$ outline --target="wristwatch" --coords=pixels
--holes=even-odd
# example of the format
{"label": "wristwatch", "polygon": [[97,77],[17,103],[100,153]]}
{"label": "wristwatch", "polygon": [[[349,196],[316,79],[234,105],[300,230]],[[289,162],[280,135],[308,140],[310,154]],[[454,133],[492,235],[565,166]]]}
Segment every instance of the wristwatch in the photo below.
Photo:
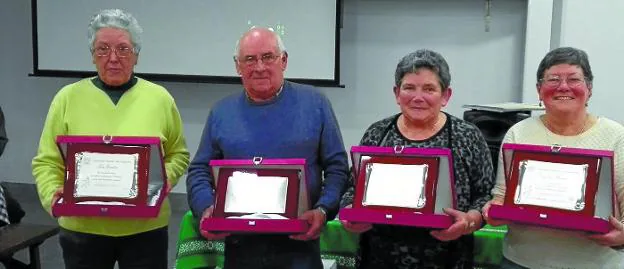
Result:
{"label": "wristwatch", "polygon": [[316,209],[320,211],[325,217],[326,219],[327,217],[327,210],[322,206],[318,206]]}

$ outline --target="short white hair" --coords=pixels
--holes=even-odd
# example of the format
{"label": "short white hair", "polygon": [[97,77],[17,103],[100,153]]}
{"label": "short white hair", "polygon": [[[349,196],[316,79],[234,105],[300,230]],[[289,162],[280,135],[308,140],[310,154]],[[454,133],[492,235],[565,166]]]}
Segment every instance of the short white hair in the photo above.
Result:
{"label": "short white hair", "polygon": [[273,28],[262,27],[252,26],[249,30],[244,33],[241,36],[236,42],[233,55],[235,61],[238,58],[240,50],[240,40],[250,32],[256,29],[262,29],[267,30],[272,33],[277,42],[277,46],[279,50],[279,53],[283,53],[286,52],[286,48],[280,35],[276,32],[275,32]]}

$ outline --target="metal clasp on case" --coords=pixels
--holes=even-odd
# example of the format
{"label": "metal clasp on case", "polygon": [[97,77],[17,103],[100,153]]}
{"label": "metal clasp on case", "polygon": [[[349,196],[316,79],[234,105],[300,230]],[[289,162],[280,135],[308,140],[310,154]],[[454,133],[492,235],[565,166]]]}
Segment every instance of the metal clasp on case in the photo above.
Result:
{"label": "metal clasp on case", "polygon": [[108,208],[104,207],[100,208],[100,210],[102,214],[106,214],[108,212]]}
{"label": "metal clasp on case", "polygon": [[105,135],[102,137],[102,141],[106,144],[110,144],[112,141],[113,137],[109,135]]}
{"label": "metal clasp on case", "polygon": [[393,215],[391,214],[386,214],[385,217],[387,219],[392,219],[393,217]]}
{"label": "metal clasp on case", "polygon": [[394,148],[394,153],[397,154],[401,154],[405,148],[405,146],[401,145],[395,145]]}
{"label": "metal clasp on case", "polygon": [[252,161],[254,165],[260,165],[262,163],[263,159],[262,157],[253,157]]}
{"label": "metal clasp on case", "polygon": [[249,221],[248,224],[250,226],[255,226],[256,222],[254,221]]}
{"label": "metal clasp on case", "polygon": [[551,152],[555,153],[559,153],[562,148],[562,146],[558,144],[553,144],[551,147]]}
{"label": "metal clasp on case", "polygon": [[541,213],[540,212],[539,217],[542,219],[546,219],[548,217],[547,214]]}

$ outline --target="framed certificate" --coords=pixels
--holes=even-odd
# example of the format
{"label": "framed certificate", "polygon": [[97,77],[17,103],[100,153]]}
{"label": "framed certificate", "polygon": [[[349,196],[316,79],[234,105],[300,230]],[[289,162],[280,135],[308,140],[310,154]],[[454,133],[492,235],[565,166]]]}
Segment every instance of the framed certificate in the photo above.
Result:
{"label": "framed certificate", "polygon": [[227,218],[233,216],[242,216],[252,214],[274,214],[282,216],[286,218],[297,218],[298,214],[298,201],[300,174],[299,170],[277,169],[255,169],[255,170],[231,168],[221,168],[217,188],[219,190],[215,205],[215,211],[217,215],[222,215]]}
{"label": "framed certificate", "polygon": [[575,148],[565,148],[557,145],[551,146],[544,146],[517,144],[504,144],[502,148],[506,181],[506,192],[503,206],[493,205],[490,210],[489,214],[491,218],[509,220],[520,223],[543,226],[554,228],[604,233],[609,231],[608,217],[614,213],[613,203],[615,198],[613,190],[613,151],[592,150]]}
{"label": "framed certificate", "polygon": [[68,180],[64,185],[65,200],[72,203],[90,201],[110,202],[115,201],[136,205],[146,200],[150,145],[117,145],[95,144],[74,144],[67,149],[66,163],[67,177],[74,180]]}
{"label": "framed certificate", "polygon": [[167,183],[160,146],[160,139],[156,137],[122,137],[100,136],[58,136],[57,143],[65,161],[65,179],[63,196],[53,207],[53,215],[58,216],[96,216],[119,217],[156,217],[160,210],[160,206],[166,194]]}
{"label": "framed certificate", "polygon": [[340,219],[357,222],[447,229],[453,222],[453,218],[443,213],[443,207],[456,208],[454,184],[454,176],[452,166],[452,156],[450,150],[439,148],[372,147],[358,146],[351,148],[355,185],[355,192],[352,208],[343,208],[340,212]]}
{"label": "framed certificate", "polygon": [[308,223],[298,218],[301,214],[310,208],[307,191],[305,168],[305,159],[264,159],[259,157],[247,160],[212,160],[210,163],[215,181],[216,190],[214,210],[211,218],[205,220],[201,225],[203,230],[215,232],[246,233],[301,233],[307,231]]}

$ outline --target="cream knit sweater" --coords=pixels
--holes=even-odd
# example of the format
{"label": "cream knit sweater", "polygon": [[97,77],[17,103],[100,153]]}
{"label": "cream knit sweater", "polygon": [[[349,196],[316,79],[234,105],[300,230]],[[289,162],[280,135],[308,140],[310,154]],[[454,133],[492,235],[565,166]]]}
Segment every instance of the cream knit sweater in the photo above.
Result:
{"label": "cream knit sweater", "polygon": [[[584,233],[551,229],[547,228],[517,224],[511,224],[504,242],[503,251],[505,257],[514,262],[529,268],[624,268],[624,253],[595,243],[585,237]],[[553,133],[547,129],[538,117],[533,117],[522,121],[511,127],[502,143],[513,143],[543,145],[559,144],[565,147],[610,150],[615,152],[615,171],[616,193],[619,204],[620,216],[624,216],[623,212],[624,206],[624,127],[617,122],[604,118],[598,118],[596,124],[581,134],[574,136],[561,136]],[[499,157],[496,185],[492,192],[494,196],[502,199],[505,192],[505,180],[502,168],[502,157]]]}

